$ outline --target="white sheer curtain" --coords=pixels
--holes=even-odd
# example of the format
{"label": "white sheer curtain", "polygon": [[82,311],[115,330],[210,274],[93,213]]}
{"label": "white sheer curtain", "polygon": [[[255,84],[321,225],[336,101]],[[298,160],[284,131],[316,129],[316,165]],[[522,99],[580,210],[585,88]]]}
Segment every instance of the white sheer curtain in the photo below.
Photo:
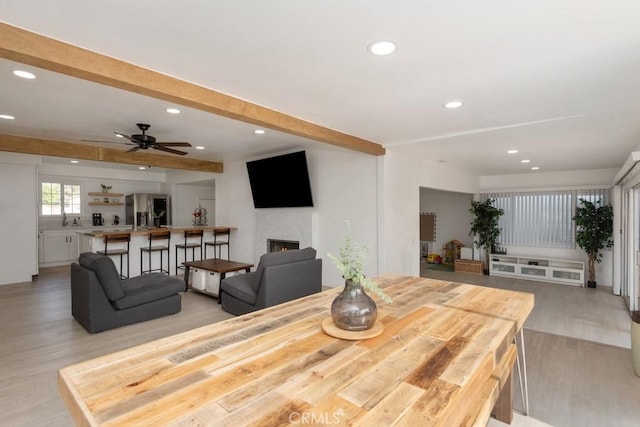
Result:
{"label": "white sheer curtain", "polygon": [[503,209],[505,213],[500,219],[499,224],[501,231],[499,239],[499,245],[508,246],[526,246],[564,248],[575,248],[575,224],[572,218],[575,213],[575,209],[580,199],[585,199],[595,203],[609,204],[610,196],[610,189],[592,189],[588,190],[578,190],[533,192],[499,193],[480,194],[482,201],[490,198],[495,200],[494,206]]}

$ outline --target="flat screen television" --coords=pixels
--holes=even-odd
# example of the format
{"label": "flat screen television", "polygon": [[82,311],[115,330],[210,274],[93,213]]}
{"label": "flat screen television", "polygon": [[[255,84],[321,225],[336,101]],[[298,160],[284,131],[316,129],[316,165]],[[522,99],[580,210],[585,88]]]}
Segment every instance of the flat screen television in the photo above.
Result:
{"label": "flat screen television", "polygon": [[255,208],[313,207],[313,203],[305,152],[301,151],[293,153],[247,162],[247,169]]}

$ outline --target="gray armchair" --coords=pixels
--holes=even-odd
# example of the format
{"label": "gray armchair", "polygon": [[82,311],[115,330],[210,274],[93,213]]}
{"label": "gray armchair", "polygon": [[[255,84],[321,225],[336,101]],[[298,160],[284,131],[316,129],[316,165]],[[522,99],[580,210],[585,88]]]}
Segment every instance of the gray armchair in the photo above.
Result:
{"label": "gray armchair", "polygon": [[225,278],[220,285],[220,295],[222,307],[225,311],[236,315],[240,315],[319,292],[322,288],[322,259],[316,259],[316,250],[310,247],[300,250],[293,250],[274,252],[262,255],[256,271]]}
{"label": "gray armchair", "polygon": [[106,256],[95,253],[81,253],[77,262],[71,265],[71,281],[72,315],[88,332],[93,333],[176,313],[181,310],[181,292],[185,291],[185,285],[183,280],[157,273],[153,273],[121,280],[112,259]]}

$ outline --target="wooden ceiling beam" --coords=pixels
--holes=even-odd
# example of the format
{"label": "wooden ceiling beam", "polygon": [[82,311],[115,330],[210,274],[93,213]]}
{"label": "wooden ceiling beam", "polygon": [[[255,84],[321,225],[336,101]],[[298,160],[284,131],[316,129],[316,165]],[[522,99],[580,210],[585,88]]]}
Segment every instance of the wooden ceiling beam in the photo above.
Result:
{"label": "wooden ceiling beam", "polygon": [[385,155],[385,149],[380,144],[334,130],[206,88],[119,60],[27,31],[4,23],[0,23],[0,57],[82,79],[186,106],[218,115],[345,148],[374,155]]}
{"label": "wooden ceiling beam", "polygon": [[0,134],[0,151],[4,151],[58,157],[107,162],[128,164],[142,166],[150,166],[166,168],[219,173],[223,172],[223,163],[174,156],[154,154],[147,151],[129,152],[122,150],[112,149],[68,142],[19,136]]}

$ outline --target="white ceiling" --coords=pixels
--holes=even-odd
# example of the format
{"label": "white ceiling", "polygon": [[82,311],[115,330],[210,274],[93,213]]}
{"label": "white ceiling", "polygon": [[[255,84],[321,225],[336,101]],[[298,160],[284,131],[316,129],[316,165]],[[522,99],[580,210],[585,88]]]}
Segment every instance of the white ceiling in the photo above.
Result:
{"label": "white ceiling", "polygon": [[[545,0],[526,2],[498,0],[437,2],[362,0],[187,1],[183,2],[152,0],[89,2],[85,0],[0,0],[0,18],[3,22],[204,86],[320,125],[461,167],[482,175],[528,173],[533,165],[542,171],[619,168],[630,153],[640,145],[640,105],[636,93],[640,85],[640,2],[633,0]],[[0,120],[0,132],[78,142],[83,139],[114,140],[113,132],[138,133],[135,122],[151,123],[150,134],[162,141],[186,141],[207,147],[203,151],[188,149],[190,158],[225,160],[320,144],[271,130],[259,137],[252,126],[181,106],[181,115],[167,115],[165,102],[0,59],[0,114],[12,114],[17,120]],[[366,51],[368,43],[382,39],[396,41],[399,50],[389,57],[375,57]],[[10,72],[16,68],[32,70],[39,77],[31,82],[14,77]],[[463,108],[449,111],[441,106],[453,98],[466,102]],[[511,147],[520,150],[515,156],[505,154]],[[518,161],[525,158],[532,161],[527,166]]]}

